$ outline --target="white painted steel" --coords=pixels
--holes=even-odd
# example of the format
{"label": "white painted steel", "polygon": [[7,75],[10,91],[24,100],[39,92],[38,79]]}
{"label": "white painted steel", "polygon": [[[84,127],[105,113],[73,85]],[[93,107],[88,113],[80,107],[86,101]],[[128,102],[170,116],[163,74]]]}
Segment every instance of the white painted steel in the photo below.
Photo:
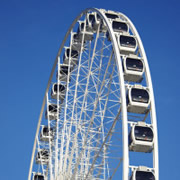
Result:
{"label": "white painted steel", "polygon": [[140,37],[134,25],[128,17],[121,13],[121,14],[128,22],[132,28],[133,31],[136,36],[137,40],[138,40],[141,52],[144,59],[145,68],[145,72],[147,81],[147,83],[149,90],[151,102],[151,119],[153,127],[154,133],[154,150],[153,152],[154,168],[156,180],[159,180],[159,163],[158,146],[158,142],[157,125],[156,112],[154,96],[153,87],[151,77],[150,71],[146,54]]}
{"label": "white painted steel", "polygon": [[104,20],[106,24],[110,34],[111,40],[113,43],[114,51],[118,68],[120,84],[121,94],[121,102],[122,112],[122,116],[123,122],[122,120],[123,126],[122,125],[123,137],[123,180],[128,180],[129,168],[129,158],[128,141],[128,129],[127,116],[126,99],[126,94],[124,82],[123,71],[121,62],[119,48],[116,39],[115,35],[113,32],[113,30],[107,18],[104,14],[100,14],[102,13],[97,9],[96,10],[98,13],[99,11],[99,14]]}
{"label": "white painted steel", "polygon": [[31,159],[29,172],[28,179],[29,180],[31,180],[32,169],[35,153],[36,145],[37,141],[36,141],[39,131],[40,127],[43,114],[44,106],[45,108],[46,99],[46,95],[49,89],[52,79],[53,75],[55,71],[56,66],[58,61],[58,58],[64,46],[66,39],[67,39],[70,32],[72,28],[80,17],[83,15],[81,13],[73,22],[71,26],[67,32],[63,41],[60,47],[57,55],[51,72],[50,77],[48,81],[47,87],[45,93],[45,94],[42,105],[39,117],[36,133],[34,142],[34,146],[33,147]]}
{"label": "white painted steel", "polygon": [[[97,178],[100,178],[101,172],[102,170],[104,179],[112,179],[121,163],[123,164],[122,177],[123,180],[128,180],[129,176],[129,168],[131,168],[129,161],[128,132],[128,118],[126,102],[126,88],[125,84],[120,51],[119,44],[116,37],[117,34],[113,32],[112,24],[105,15],[103,10],[94,8],[90,8],[85,10],[75,19],[67,32],[56,57],[48,83],[43,102],[39,118],[32,154],[29,172],[28,180],[31,180],[34,159],[37,145],[40,150],[41,143],[38,139],[38,135],[40,131],[40,127],[46,102],[49,104],[48,93],[57,64],[58,66],[58,81],[57,99],[58,105],[57,110],[56,133],[56,142],[52,142],[49,137],[49,146],[48,144],[50,159],[47,167],[42,166],[42,173],[52,180],[65,179],[78,179],[78,168],[80,165],[80,172],[84,174],[83,179],[93,179],[93,171],[96,166],[96,161],[100,156],[100,154],[103,150],[103,157],[101,163],[104,167],[98,171]],[[75,86],[75,93],[72,108],[73,106],[71,121],[67,127],[68,122],[66,118],[68,114],[67,110],[69,101],[68,97],[70,78],[70,59],[69,64],[66,91],[66,96],[64,100],[64,121],[62,129],[62,134],[59,134],[59,125],[60,121],[59,116],[60,111],[59,98],[59,85],[61,81],[59,78],[60,56],[68,36],[71,36],[73,28],[80,18],[88,12],[97,13],[103,20],[103,33],[107,28],[113,49],[113,56],[115,57],[118,74],[120,90],[120,107],[109,130],[105,132],[103,123],[109,94],[111,90],[110,88],[112,81],[114,70],[109,80],[108,92],[105,100],[104,111],[100,104],[99,106],[101,117],[101,127],[98,133],[101,134],[102,131],[103,140],[99,146],[93,147],[93,151],[97,153],[94,155],[92,163],[90,162],[91,156],[90,144],[88,144],[88,137],[93,129],[91,129],[95,116],[95,112],[97,108],[100,96],[98,93],[98,87],[102,92],[105,85],[106,87],[106,77],[107,73],[105,72],[101,87],[99,82],[97,85],[94,79],[93,81],[94,85],[96,88],[97,101],[94,102],[94,108],[86,134],[84,136],[79,128],[80,122],[74,122],[74,118],[75,104],[77,100],[78,86],[82,52],[84,49],[85,25],[81,35],[82,45],[80,49],[79,65],[78,67]],[[144,61],[147,86],[150,95],[151,105],[150,103],[151,120],[154,133],[154,145],[153,156],[154,162],[153,169],[156,179],[159,180],[158,159],[158,146],[157,127],[155,107],[154,97],[152,83],[147,59],[141,40],[137,31],[131,21],[122,13],[118,13],[119,17],[122,18],[122,21],[127,23],[137,41],[139,47],[139,51]],[[117,166],[111,174],[107,158],[107,148],[110,144],[114,128],[121,113],[122,121],[122,132],[121,134],[123,142],[123,156],[121,157]],[[95,59],[97,42],[99,38],[100,22],[99,24],[93,50],[88,50],[93,52],[91,60],[89,57],[89,72],[87,79],[86,87],[79,119],[81,120],[82,114],[87,108],[86,96],[88,93],[88,87],[93,61]],[[79,132],[80,134],[81,132],[83,148],[79,150],[77,141]],[[76,135],[75,133],[72,139],[72,123],[76,123]],[[52,122],[51,123],[48,114],[48,128],[50,129]],[[55,152],[55,162],[52,160],[53,152]],[[83,159],[85,151],[87,153],[87,157]],[[111,57],[108,63],[107,70],[111,62]],[[99,65],[100,69],[102,65],[102,58]],[[74,154],[76,158],[76,162],[73,162]],[[70,152],[69,148],[72,142],[72,148]],[[72,39],[71,37],[70,50],[72,46]],[[89,140],[93,142],[93,137]],[[53,143],[55,143],[55,151],[54,149]],[[100,137],[98,135],[97,140],[98,141]],[[72,175],[72,166],[74,170]],[[59,143],[59,139],[61,143],[61,147]],[[68,160],[69,164],[65,164]],[[48,176],[48,168],[50,172]],[[103,53],[101,55],[103,59]],[[67,140],[64,140],[66,136]]]}

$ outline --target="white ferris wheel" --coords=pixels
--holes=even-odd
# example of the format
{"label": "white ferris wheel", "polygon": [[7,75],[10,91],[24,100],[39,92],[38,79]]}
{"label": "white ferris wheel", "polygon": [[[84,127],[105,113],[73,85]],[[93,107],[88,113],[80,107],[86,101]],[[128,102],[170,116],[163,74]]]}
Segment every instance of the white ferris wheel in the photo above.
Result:
{"label": "white ferris wheel", "polygon": [[101,9],[90,8],[85,10],[75,19],[67,32],[58,52],[48,83],[41,110],[35,138],[29,172],[28,180],[106,180],[114,179],[131,180],[159,180],[158,159],[158,145],[156,115],[152,83],[147,59],[142,42],[136,29],[132,22],[123,13]]}

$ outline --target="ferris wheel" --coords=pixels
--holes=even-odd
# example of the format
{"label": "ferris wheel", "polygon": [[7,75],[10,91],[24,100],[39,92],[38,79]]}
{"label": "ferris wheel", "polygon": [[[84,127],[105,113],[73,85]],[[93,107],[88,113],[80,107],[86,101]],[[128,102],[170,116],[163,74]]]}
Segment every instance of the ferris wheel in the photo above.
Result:
{"label": "ferris wheel", "polygon": [[147,59],[142,42],[136,29],[132,22],[123,13],[102,9],[90,8],[85,10],[75,19],[67,32],[58,52],[48,83],[43,102],[39,118],[34,144],[30,166],[28,180],[101,180],[109,179],[136,180],[159,180],[158,159],[158,146],[156,114],[155,107],[152,83]]}

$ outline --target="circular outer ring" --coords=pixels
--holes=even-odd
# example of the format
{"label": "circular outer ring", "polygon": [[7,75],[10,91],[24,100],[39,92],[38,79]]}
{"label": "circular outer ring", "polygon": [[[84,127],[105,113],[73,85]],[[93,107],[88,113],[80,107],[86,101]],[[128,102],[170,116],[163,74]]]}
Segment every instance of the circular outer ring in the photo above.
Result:
{"label": "circular outer ring", "polygon": [[[33,163],[35,154],[36,144],[36,139],[37,139],[40,128],[42,118],[43,114],[43,110],[45,106],[46,100],[46,95],[48,92],[53,75],[58,61],[58,57],[59,57],[66,41],[71,31],[78,20],[85,14],[89,11],[93,11],[99,14],[100,16],[104,21],[106,25],[111,38],[112,44],[114,50],[114,54],[116,59],[118,68],[120,85],[121,97],[121,103],[122,109],[121,107],[122,116],[123,148],[123,180],[128,180],[129,168],[129,158],[128,137],[128,126],[127,117],[126,96],[126,92],[124,80],[123,73],[122,65],[120,57],[121,56],[116,38],[110,23],[105,15],[99,9],[95,8],[87,8],[78,16],[75,19],[68,30],[56,56],[54,64],[48,82],[40,113],[36,132],[32,154],[29,171],[28,180],[31,180],[31,178]],[[138,33],[135,27],[128,17],[121,13],[119,13],[121,17],[127,21],[129,26],[130,26],[133,33],[136,36],[139,47],[141,52],[140,52],[144,60],[145,70],[146,79],[147,81],[147,85],[149,89],[151,104],[151,118],[152,124],[154,131],[154,141],[153,162],[153,167],[156,179],[157,180],[159,180],[159,172],[158,151],[158,144],[157,127],[156,114],[154,96],[152,82],[148,63],[145,51],[142,42]]]}

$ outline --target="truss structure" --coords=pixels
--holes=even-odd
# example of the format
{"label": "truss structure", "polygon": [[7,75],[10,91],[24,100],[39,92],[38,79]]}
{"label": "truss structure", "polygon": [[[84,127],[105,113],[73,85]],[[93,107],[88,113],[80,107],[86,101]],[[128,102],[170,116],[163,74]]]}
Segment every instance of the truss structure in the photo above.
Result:
{"label": "truss structure", "polygon": [[[156,180],[158,180],[158,145],[156,115],[152,83],[147,59],[142,42],[136,29],[132,22],[122,13],[111,11],[107,11],[103,9],[90,8],[83,11],[74,21],[70,27],[62,43],[56,58],[48,83],[41,110],[34,143],[29,173],[28,180],[80,180],[87,179],[92,180],[109,179],[136,180],[134,173],[143,166],[145,170],[140,170],[151,172]],[[153,134],[153,140],[150,153],[138,152],[131,152],[128,139],[132,126],[139,125],[139,122],[145,123],[147,127],[151,127]],[[133,111],[128,110],[128,93],[132,87],[143,87],[148,92],[149,100],[149,104],[143,113],[138,113],[137,106],[131,104]],[[134,74],[130,74],[125,77],[125,72],[124,59],[128,57],[136,57],[141,60],[144,68],[141,75]],[[132,45],[130,41],[123,46],[120,39],[123,37],[133,37],[136,44],[133,51]],[[148,164],[141,164],[134,161],[142,155],[139,154],[148,154]],[[121,29],[117,30],[113,25],[114,22],[120,22]],[[145,147],[141,144],[137,147],[141,147]],[[137,146],[136,143],[133,147]]]}

